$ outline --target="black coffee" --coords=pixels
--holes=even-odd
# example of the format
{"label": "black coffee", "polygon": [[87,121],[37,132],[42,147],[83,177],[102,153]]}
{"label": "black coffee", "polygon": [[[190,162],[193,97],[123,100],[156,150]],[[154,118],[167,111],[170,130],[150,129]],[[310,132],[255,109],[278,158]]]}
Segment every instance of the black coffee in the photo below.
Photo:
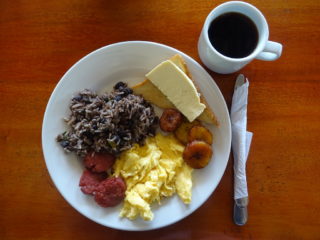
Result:
{"label": "black coffee", "polygon": [[223,14],[215,19],[211,24],[208,31],[209,37],[210,42],[217,51],[224,55],[228,57],[235,58],[241,58],[245,57],[249,55],[253,52],[257,45],[258,41],[258,31],[256,26],[252,20],[246,16],[240,13],[233,12]]}

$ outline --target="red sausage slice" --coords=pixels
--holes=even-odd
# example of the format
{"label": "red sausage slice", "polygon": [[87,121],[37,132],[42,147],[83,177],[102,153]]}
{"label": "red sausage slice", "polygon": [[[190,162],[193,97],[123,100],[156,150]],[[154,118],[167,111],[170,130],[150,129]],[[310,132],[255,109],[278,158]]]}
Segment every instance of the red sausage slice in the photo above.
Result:
{"label": "red sausage slice", "polygon": [[97,186],[95,190],[94,197],[95,201],[101,206],[104,207],[110,207],[114,206],[118,204],[124,199],[125,195],[126,186],[125,183],[121,177],[111,177],[104,180]]}
{"label": "red sausage slice", "polygon": [[98,172],[96,173],[103,172],[104,172],[111,168],[115,161],[115,156],[109,153],[103,152],[104,153],[90,152],[85,156],[84,161],[85,166],[93,172]]}
{"label": "red sausage slice", "polygon": [[81,189],[81,191],[85,194],[93,195],[97,187],[102,180],[106,179],[107,175],[106,173],[93,173],[88,170],[84,170],[84,171],[80,179],[79,185]]}

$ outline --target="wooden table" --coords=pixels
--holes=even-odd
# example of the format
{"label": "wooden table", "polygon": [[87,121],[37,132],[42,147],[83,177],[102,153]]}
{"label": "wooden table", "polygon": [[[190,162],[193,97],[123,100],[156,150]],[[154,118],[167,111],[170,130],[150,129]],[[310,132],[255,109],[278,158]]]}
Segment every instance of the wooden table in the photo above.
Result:
{"label": "wooden table", "polygon": [[[169,227],[147,232],[124,232],[101,226],[82,216],[67,203],[54,187],[46,169],[41,147],[41,126],[45,107],[53,89],[67,69],[86,54],[102,46],[121,41],[134,40],[144,40],[158,42],[177,48],[200,62],[197,50],[197,41],[206,15],[221,1],[187,0],[158,1],[140,0],[131,1],[127,0],[110,1],[104,0],[9,1],[2,0],[0,4],[0,48],[1,52],[0,67],[0,101],[1,111],[0,132],[1,165],[0,172],[0,239],[215,239],[320,239],[320,150],[319,146],[320,134],[320,56],[320,2],[313,0],[294,0],[250,1],[266,15],[270,29],[270,40],[281,42],[284,46],[282,58],[274,62],[254,61],[241,71],[250,79],[250,87],[248,117],[248,129],[254,133],[251,151],[247,166],[247,173],[250,198],[248,224],[242,227],[234,225],[232,220],[233,202],[233,160],[231,156],[225,173],[217,189],[205,204],[187,218]],[[209,71],[221,90],[229,106],[231,101],[236,74],[220,75]]]}

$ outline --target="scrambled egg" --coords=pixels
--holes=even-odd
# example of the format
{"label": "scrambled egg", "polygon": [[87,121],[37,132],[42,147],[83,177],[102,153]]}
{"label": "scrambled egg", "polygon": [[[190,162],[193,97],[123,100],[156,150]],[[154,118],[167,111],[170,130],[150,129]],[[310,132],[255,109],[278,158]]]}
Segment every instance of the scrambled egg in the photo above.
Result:
{"label": "scrambled egg", "polygon": [[157,134],[156,136],[147,138],[145,146],[140,146],[136,144],[130,149],[122,153],[114,165],[115,176],[121,176],[125,181],[127,186],[126,195],[123,207],[120,213],[120,217],[126,217],[132,220],[139,216],[146,220],[153,220],[153,215],[151,209],[151,205],[154,201],[160,203],[161,198],[171,196],[176,192],[185,204],[189,204],[191,201],[192,175],[192,168],[185,163],[182,157],[184,146],[178,142],[173,135],[165,136],[161,134]]}

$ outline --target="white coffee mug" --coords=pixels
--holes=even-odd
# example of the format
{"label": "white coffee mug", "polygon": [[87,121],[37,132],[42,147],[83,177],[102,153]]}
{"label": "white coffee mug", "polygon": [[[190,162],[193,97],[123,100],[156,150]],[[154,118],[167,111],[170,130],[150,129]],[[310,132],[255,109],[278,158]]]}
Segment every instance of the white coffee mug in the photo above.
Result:
{"label": "white coffee mug", "polygon": [[[277,60],[281,56],[282,50],[282,44],[268,40],[269,36],[269,30],[267,22],[262,13],[254,6],[245,2],[237,1],[230,1],[222,4],[212,10],[206,19],[198,42],[198,49],[199,55],[202,61],[208,68],[217,73],[226,74],[235,72],[239,70],[254,59],[269,61]],[[208,32],[211,22],[221,15],[230,12],[238,12],[250,18],[256,26],[258,31],[258,42],[254,51],[248,56],[241,58],[233,58],[225,56],[217,51],[210,42]]]}

